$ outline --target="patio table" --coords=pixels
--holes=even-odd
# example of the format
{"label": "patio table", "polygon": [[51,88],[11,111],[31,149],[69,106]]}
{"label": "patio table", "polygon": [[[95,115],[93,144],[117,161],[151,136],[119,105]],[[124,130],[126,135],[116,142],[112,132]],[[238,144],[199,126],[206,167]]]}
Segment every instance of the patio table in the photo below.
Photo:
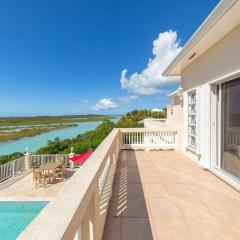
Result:
{"label": "patio table", "polygon": [[62,166],[62,163],[47,163],[45,164],[44,164],[39,167],[39,171],[42,171],[44,174],[49,180],[49,182],[52,177],[53,177],[54,180],[56,176],[56,172],[54,171],[58,170],[56,169]]}
{"label": "patio table", "polygon": [[43,171],[53,171],[62,165],[62,163],[46,163],[48,164],[41,165],[39,169]]}

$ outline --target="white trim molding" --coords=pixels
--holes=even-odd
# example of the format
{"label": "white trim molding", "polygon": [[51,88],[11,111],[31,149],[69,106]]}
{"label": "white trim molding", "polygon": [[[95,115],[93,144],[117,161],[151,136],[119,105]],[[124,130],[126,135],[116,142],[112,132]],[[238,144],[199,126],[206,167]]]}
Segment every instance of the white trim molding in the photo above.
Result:
{"label": "white trim molding", "polygon": [[205,84],[201,86],[200,93],[200,102],[201,107],[200,116],[198,120],[200,123],[200,127],[199,131],[201,137],[200,137],[201,155],[201,163],[204,168],[210,168],[210,86],[209,84]]}

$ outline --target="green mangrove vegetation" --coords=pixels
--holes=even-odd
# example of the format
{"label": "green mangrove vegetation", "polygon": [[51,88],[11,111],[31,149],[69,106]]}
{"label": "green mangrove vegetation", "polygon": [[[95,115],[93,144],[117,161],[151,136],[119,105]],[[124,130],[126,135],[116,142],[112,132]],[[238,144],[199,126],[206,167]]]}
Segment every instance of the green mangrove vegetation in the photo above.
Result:
{"label": "green mangrove vegetation", "polygon": [[[166,118],[166,108],[163,112],[152,112],[148,110],[135,110],[128,113],[120,119],[117,123],[113,123],[110,119],[104,119],[100,125],[94,130],[90,131],[71,139],[60,140],[59,138],[56,138],[52,141],[48,141],[48,145],[37,150],[35,154],[57,154],[66,153],[66,154],[70,153],[72,146],[75,153],[82,153],[87,151],[91,149],[95,150],[104,139],[112,130],[114,128],[128,128],[143,127],[142,120],[148,117],[157,118]],[[15,159],[18,157],[22,156],[23,153],[15,153],[8,155],[0,156],[0,164],[2,164]]]}
{"label": "green mangrove vegetation", "polygon": [[55,130],[63,129],[65,128],[74,127],[78,125],[76,124],[61,124],[59,125],[47,126],[43,126],[27,128],[20,129],[19,131],[14,131],[16,130],[10,131],[2,131],[2,129],[0,129],[0,142],[4,142],[12,140],[17,140],[26,137],[32,137],[37,135]]}
{"label": "green mangrove vegetation", "polygon": [[166,110],[163,112],[158,112],[156,115],[156,112],[152,112],[148,110],[135,110],[128,113],[124,116],[115,124],[111,121],[106,119],[102,121],[102,122],[95,130],[89,131],[82,135],[78,135],[76,138],[61,140],[59,138],[55,138],[53,141],[49,141],[47,146],[39,149],[36,153],[39,154],[49,154],[66,153],[70,153],[71,147],[73,147],[75,153],[80,153],[85,152],[91,149],[96,149],[106,136],[111,132],[113,128],[130,128],[143,127],[142,120],[148,117],[157,118],[166,118]]}
{"label": "green mangrove vegetation", "polygon": [[8,155],[4,155],[0,156],[0,165],[2,165],[6,163],[17,159],[23,156],[24,154],[20,152],[16,152]]}

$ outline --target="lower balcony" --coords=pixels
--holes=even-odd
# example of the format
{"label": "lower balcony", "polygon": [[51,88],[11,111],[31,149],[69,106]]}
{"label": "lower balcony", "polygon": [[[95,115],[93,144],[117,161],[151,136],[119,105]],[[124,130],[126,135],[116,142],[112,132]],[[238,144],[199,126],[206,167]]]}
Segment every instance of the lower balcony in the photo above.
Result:
{"label": "lower balcony", "polygon": [[114,129],[84,165],[69,180],[48,205],[17,239],[22,239],[81,240],[133,240],[197,239],[222,239],[233,240],[240,239],[240,194],[211,173],[202,169],[200,165],[190,160],[178,151],[178,132],[170,129],[159,130],[141,129]]}

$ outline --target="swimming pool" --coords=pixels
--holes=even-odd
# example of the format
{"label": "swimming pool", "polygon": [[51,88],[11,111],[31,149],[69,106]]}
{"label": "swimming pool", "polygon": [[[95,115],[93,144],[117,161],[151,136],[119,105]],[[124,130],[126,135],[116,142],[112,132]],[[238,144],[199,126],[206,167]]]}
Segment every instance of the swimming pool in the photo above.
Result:
{"label": "swimming pool", "polygon": [[47,201],[0,201],[0,240],[12,240],[16,239],[19,234],[24,230],[48,203]]}

